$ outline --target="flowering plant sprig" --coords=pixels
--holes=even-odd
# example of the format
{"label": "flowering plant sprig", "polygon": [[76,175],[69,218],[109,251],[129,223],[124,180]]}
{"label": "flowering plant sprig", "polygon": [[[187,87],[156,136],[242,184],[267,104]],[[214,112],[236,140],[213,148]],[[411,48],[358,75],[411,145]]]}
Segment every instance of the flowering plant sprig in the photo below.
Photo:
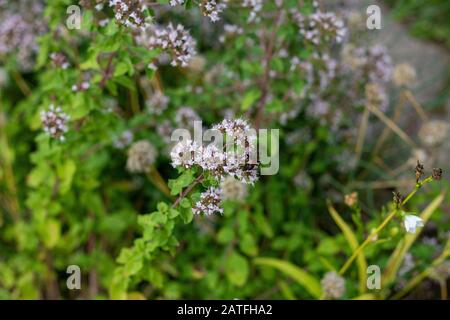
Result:
{"label": "flowering plant sprig", "polygon": [[[172,165],[174,167],[201,172],[194,184],[201,183],[207,176],[216,185],[228,176],[238,179],[240,182],[253,185],[258,178],[258,169],[259,165],[256,157],[256,138],[251,132],[249,124],[244,120],[240,119],[232,120],[225,119],[220,123],[214,126],[213,129],[224,137],[226,142],[226,146],[218,146],[213,143],[205,146],[195,141],[189,139],[178,142],[171,151]],[[208,215],[215,212],[220,213],[224,211],[220,208],[221,194],[221,190],[214,186],[210,186],[207,191],[201,194],[199,202],[198,200],[193,209],[194,213],[198,213],[202,212]],[[182,200],[179,200],[187,194],[182,194],[177,202]]]}

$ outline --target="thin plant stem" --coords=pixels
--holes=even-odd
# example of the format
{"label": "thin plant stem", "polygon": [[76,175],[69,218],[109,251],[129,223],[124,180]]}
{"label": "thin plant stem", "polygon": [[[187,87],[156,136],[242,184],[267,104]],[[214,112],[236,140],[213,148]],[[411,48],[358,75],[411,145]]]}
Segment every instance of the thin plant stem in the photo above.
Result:
{"label": "thin plant stem", "polygon": [[[386,126],[385,126],[378,140],[375,145],[372,155],[372,157],[375,157],[381,149],[385,142],[387,140],[391,133],[390,127]],[[403,93],[400,96],[398,105],[396,106],[392,120],[393,122],[397,123],[401,116],[405,106],[405,97]]]}
{"label": "thin plant stem", "polygon": [[387,126],[394,132],[406,143],[413,148],[417,148],[417,147],[414,141],[400,128],[390,119],[383,113],[378,109],[374,107],[370,106],[368,106],[369,110],[376,116]]}
{"label": "thin plant stem", "polygon": [[21,74],[20,73],[16,71],[12,71],[11,74],[18,86],[22,93],[26,96],[32,95],[31,94],[31,90],[29,86],[23,78]]}
{"label": "thin plant stem", "polygon": [[150,181],[162,192],[166,195],[166,196],[171,197],[170,190],[164,180],[161,176],[159,172],[153,165],[147,175]]}

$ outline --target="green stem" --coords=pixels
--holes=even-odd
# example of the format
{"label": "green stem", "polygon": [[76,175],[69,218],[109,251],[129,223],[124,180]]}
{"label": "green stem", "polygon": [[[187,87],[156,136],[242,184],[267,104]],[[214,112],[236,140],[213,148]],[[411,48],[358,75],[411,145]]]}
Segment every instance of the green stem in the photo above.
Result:
{"label": "green stem", "polygon": [[354,260],[357,256],[372,240],[392,219],[398,211],[398,209],[394,209],[385,219],[366,239],[353,253],[341,269],[340,268],[339,274],[342,275],[346,272],[351,265]]}

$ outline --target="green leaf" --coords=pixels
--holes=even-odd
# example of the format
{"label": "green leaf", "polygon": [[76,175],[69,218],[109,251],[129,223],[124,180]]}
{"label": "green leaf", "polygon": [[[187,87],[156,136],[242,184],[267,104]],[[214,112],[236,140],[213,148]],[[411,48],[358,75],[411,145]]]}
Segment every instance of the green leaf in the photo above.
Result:
{"label": "green leaf", "polygon": [[192,170],[188,170],[184,172],[176,179],[171,179],[168,181],[168,185],[171,190],[171,195],[178,195],[183,189],[184,188],[191,184],[194,180],[194,176]]}
{"label": "green leaf", "polygon": [[305,271],[289,262],[273,258],[257,258],[252,261],[257,265],[272,267],[282,272],[293,279],[300,285],[306,289],[314,298],[320,298],[322,294],[322,291],[320,283],[317,279]]}
{"label": "green leaf", "polygon": [[256,256],[258,253],[258,247],[254,238],[250,233],[248,233],[243,235],[239,242],[239,246],[243,253],[244,253],[250,256]]}
{"label": "green leaf", "polygon": [[241,103],[241,110],[244,111],[248,110],[256,101],[260,98],[261,94],[260,90],[256,89],[255,89],[248,91],[244,96],[244,97]]}
{"label": "green leaf", "polygon": [[227,278],[233,285],[238,286],[242,286],[246,283],[249,273],[249,265],[247,259],[235,251],[233,251],[229,256],[226,261],[225,266],[225,273]]}
{"label": "green leaf", "polygon": [[230,227],[224,227],[218,232],[217,237],[217,241],[221,244],[226,244],[231,242],[234,238],[234,232],[232,228]]}
{"label": "green leaf", "polygon": [[256,224],[256,227],[268,238],[273,238],[273,231],[269,223],[263,213],[259,212],[253,216]]}

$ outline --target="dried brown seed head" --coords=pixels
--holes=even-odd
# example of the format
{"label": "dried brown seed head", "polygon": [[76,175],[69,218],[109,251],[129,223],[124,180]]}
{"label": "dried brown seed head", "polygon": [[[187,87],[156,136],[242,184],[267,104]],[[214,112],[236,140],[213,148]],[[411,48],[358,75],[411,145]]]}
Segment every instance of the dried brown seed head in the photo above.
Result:
{"label": "dried brown seed head", "polygon": [[419,160],[418,159],[417,164],[415,170],[416,182],[418,182],[420,178],[424,175],[424,167],[422,163],[421,164]]}
{"label": "dried brown seed head", "polygon": [[441,180],[443,171],[441,168],[433,168],[432,175],[433,179],[436,180]]}
{"label": "dried brown seed head", "polygon": [[394,203],[398,206],[401,205],[404,199],[404,197],[399,193],[401,192],[396,191],[394,192],[393,193],[393,199]]}

